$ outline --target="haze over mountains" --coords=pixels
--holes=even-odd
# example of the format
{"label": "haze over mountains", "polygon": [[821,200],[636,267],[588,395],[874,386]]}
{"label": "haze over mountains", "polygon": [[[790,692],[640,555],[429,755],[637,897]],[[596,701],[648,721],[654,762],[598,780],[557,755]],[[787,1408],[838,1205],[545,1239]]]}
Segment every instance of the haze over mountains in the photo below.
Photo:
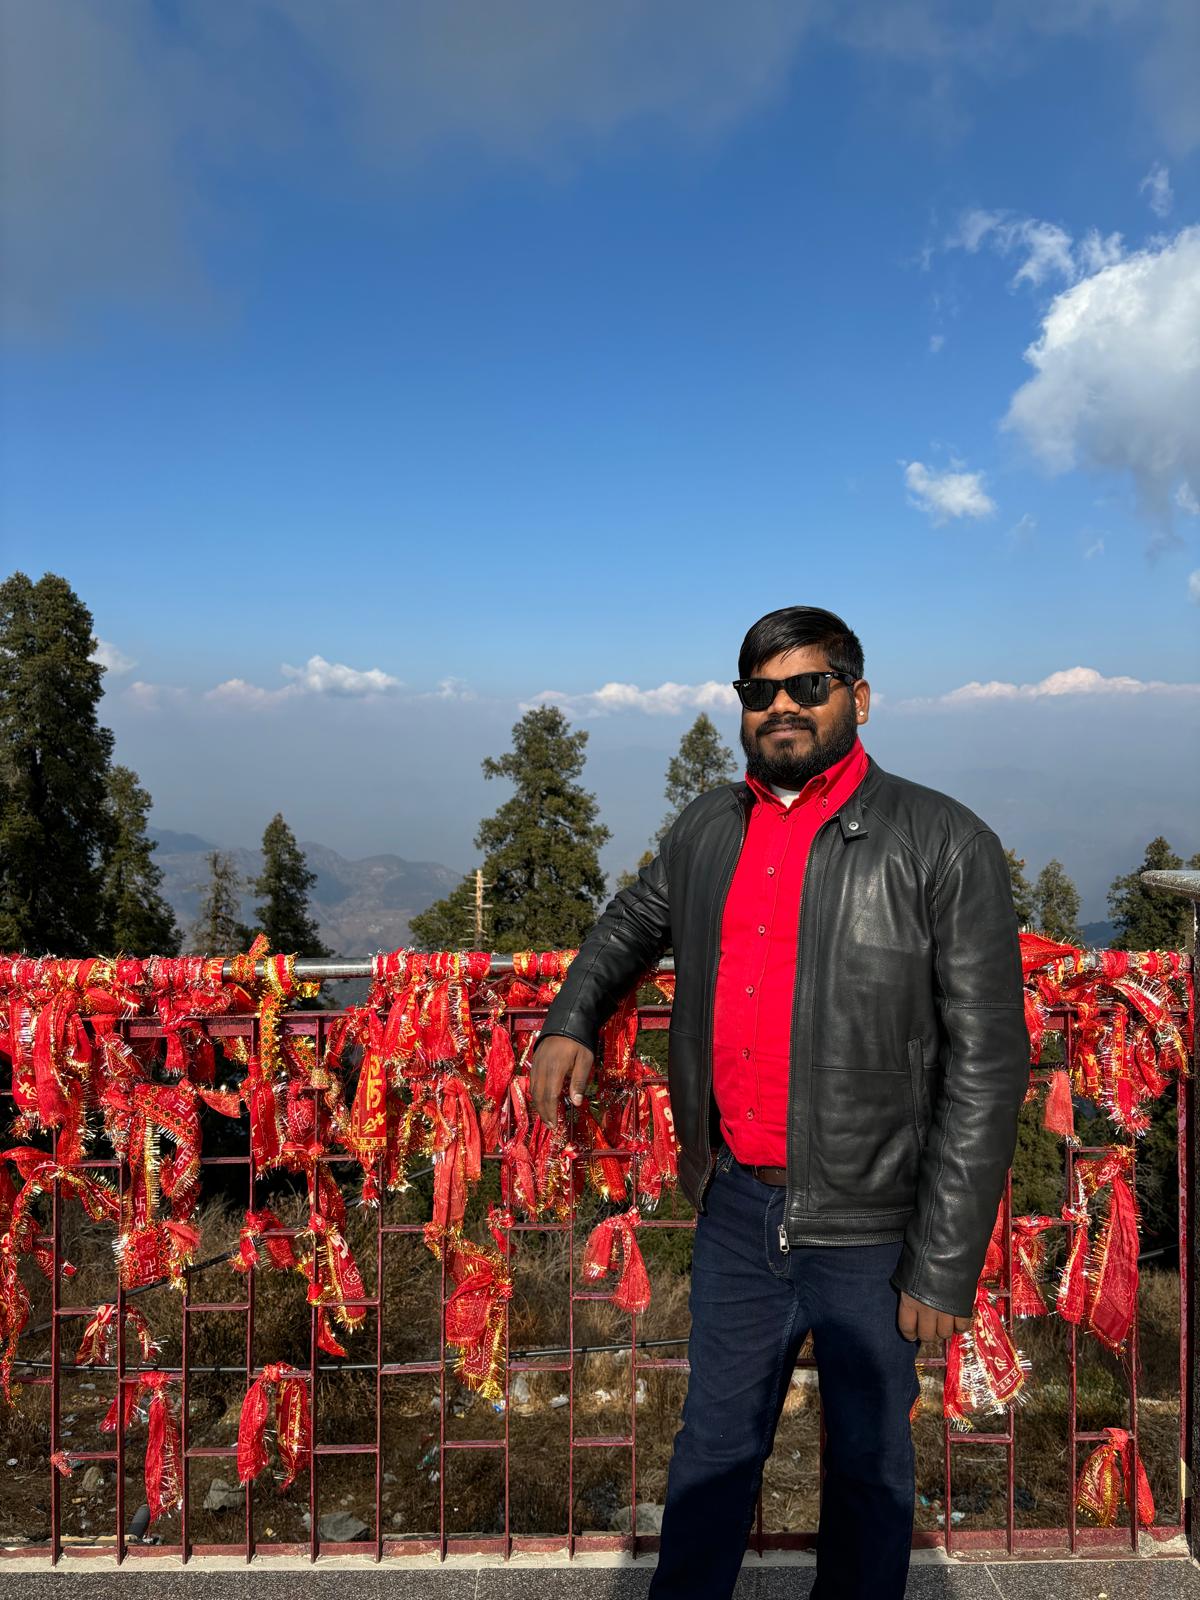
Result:
{"label": "haze over mountains", "polygon": [[[410,941],[410,918],[451,891],[463,874],[439,863],[408,861],[394,854],[380,854],[353,861],[324,845],[306,841],[301,845],[310,867],[318,875],[311,900],[324,942],[339,956],[354,957],[407,946]],[[198,916],[201,886],[207,875],[206,853],[221,847],[194,834],[162,829],[150,829],[158,847],[153,858],[163,871],[163,890],[185,934]],[[261,850],[238,848],[227,851],[243,879],[255,878],[261,869]],[[1085,944],[1095,947],[1106,947],[1115,932],[1111,923],[1098,921],[1083,924]],[[242,920],[253,925],[255,897],[248,888],[242,896]],[[470,943],[469,930],[464,930],[463,947]]]}
{"label": "haze over mountains", "polygon": [[[319,843],[301,842],[309,866],[318,876],[310,898],[323,940],[337,955],[352,957],[405,946],[410,942],[409,919],[454,888],[463,874],[439,863],[408,861],[394,854],[380,854],[353,861]],[[207,875],[206,853],[221,847],[195,834],[152,828],[151,833],[158,846],[153,858],[164,874],[162,889],[182,929],[188,930],[198,915],[201,889]],[[242,879],[252,879],[261,871],[262,857],[260,849],[235,848],[227,851]],[[242,897],[242,920],[253,925],[255,897],[247,886]]]}

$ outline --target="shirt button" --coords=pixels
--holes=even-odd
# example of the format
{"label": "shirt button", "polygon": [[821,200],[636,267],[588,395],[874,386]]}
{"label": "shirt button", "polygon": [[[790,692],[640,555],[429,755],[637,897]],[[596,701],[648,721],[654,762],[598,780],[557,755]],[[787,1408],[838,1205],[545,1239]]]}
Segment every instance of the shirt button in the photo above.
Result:
{"label": "shirt button", "polygon": [[766,870],[768,875],[774,875],[775,871],[776,870],[774,866],[768,866]]}
{"label": "shirt button", "polygon": [[757,930],[759,935],[765,935],[766,929],[765,925],[759,925]]}
{"label": "shirt button", "polygon": [[754,1119],[754,1113],[753,1109],[748,1109],[746,1112],[746,1117],[749,1121]]}
{"label": "shirt button", "polygon": [[746,988],[746,993],[749,995],[753,995],[755,991],[753,985],[748,985]]}
{"label": "shirt button", "polygon": [[742,1053],[743,1058],[749,1058],[750,1054],[750,1050],[747,1048],[743,1048]]}

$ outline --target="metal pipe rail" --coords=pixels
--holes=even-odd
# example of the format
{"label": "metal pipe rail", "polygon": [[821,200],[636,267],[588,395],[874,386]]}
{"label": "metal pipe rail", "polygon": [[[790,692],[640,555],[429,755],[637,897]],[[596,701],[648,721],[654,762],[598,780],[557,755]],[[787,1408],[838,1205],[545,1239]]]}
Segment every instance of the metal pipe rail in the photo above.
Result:
{"label": "metal pipe rail", "polygon": [[[298,958],[295,963],[294,972],[296,979],[302,981],[368,979],[374,977],[374,957],[360,958]],[[499,975],[513,972],[514,957],[510,954],[489,953],[490,975]],[[674,971],[674,957],[665,957],[656,964],[655,971],[669,973]],[[226,960],[222,969],[223,977],[233,977],[232,963]],[[256,977],[265,976],[265,962],[259,961],[255,966]]]}
{"label": "metal pipe rail", "polygon": [[[375,975],[373,957],[359,958],[298,958],[295,964],[295,977],[301,981],[369,979]],[[1148,887],[1162,892],[1179,894],[1200,903],[1200,871],[1181,870],[1177,871],[1150,871],[1140,874]],[[489,953],[490,973],[499,975],[512,972],[514,959],[511,954]],[[674,958],[668,955],[658,962],[656,971],[674,973]],[[258,977],[265,976],[265,963],[257,962],[255,972]],[[223,976],[232,977],[231,962],[223,965]]]}

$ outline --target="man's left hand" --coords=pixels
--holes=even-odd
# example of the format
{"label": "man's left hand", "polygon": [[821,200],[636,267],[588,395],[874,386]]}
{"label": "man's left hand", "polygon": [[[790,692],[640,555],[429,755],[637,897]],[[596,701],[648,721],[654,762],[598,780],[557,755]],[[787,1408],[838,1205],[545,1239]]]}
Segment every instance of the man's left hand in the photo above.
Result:
{"label": "man's left hand", "polygon": [[898,1317],[898,1326],[903,1336],[912,1341],[930,1341],[949,1338],[954,1334],[968,1331],[971,1326],[971,1318],[956,1316],[923,1304],[901,1290]]}

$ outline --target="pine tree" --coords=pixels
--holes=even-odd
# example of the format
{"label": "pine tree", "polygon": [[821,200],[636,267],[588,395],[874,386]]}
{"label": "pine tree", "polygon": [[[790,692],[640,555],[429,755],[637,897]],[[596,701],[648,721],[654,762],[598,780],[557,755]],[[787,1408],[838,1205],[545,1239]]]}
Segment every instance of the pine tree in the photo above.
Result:
{"label": "pine tree", "polygon": [[[430,951],[471,949],[475,944],[475,875],[472,871],[446,896],[410,919],[410,938],[415,949]],[[484,942],[491,948],[489,937],[490,929],[485,921]]]}
{"label": "pine tree", "polygon": [[[1158,836],[1147,845],[1143,864],[1133,872],[1114,879],[1108,894],[1109,912],[1118,932],[1110,947],[1125,950],[1161,950],[1185,948],[1191,927],[1191,903],[1182,898],[1151,889],[1140,880],[1142,871],[1180,869],[1184,864],[1165,838]],[[1194,856],[1188,866],[1196,866],[1200,859]]]}
{"label": "pine tree", "polygon": [[1024,873],[1025,859],[1017,857],[1014,850],[1008,849],[1005,854],[1009,869],[1016,919],[1019,927],[1025,928],[1032,922],[1034,913],[1033,891]]}
{"label": "pine tree", "polygon": [[1082,942],[1082,934],[1078,924],[1080,900],[1077,889],[1060,861],[1052,859],[1041,870],[1035,882],[1032,893],[1034,927],[1048,938],[1077,945]]}
{"label": "pine tree", "polygon": [[309,893],[318,876],[309,869],[293,832],[278,812],[264,831],[262,844],[263,869],[251,886],[259,899],[257,910],[259,925],[267,937],[272,952],[313,957],[327,956],[331,953],[320,938],[316,921],[309,912]]}
{"label": "pine tree", "polygon": [[[485,778],[507,778],[514,786],[514,795],[480,825],[474,843],[484,854],[483,870],[489,887],[491,948],[498,951],[576,947],[593,922],[606,888],[596,853],[611,835],[598,820],[595,798],[575,782],[583,770],[587,732],[573,732],[559,707],[544,706],[531,709],[513,728],[513,748],[499,759],[485,758],[482,765]],[[431,948],[458,928],[456,900],[467,892],[462,885],[413,921],[414,932]]]}
{"label": "pine tree", "polygon": [[104,917],[110,948],[132,956],[173,955],[179,950],[180,936],[172,910],[161,893],[162,871],[151,858],[157,844],[147,837],[146,826],[152,799],[131,769],[117,764],[109,770],[107,799],[111,839],[104,858],[103,877]]}
{"label": "pine tree", "polygon": [[0,585],[0,949],[73,957],[96,954],[108,943],[102,882],[102,855],[110,837],[105,788],[113,742],[111,733],[97,724],[103,668],[90,659],[94,644],[92,616],[63,578],[47,573],[36,583],[19,571]]}
{"label": "pine tree", "polygon": [[252,941],[252,932],[240,919],[242,882],[231,855],[220,851],[212,851],[207,856],[210,877],[202,887],[201,907],[189,941],[194,949],[201,953],[216,955],[230,955],[247,949]]}
{"label": "pine tree", "polygon": [[637,864],[637,870],[631,871],[627,870],[623,871],[618,875],[616,887],[620,889],[632,887],[637,881],[639,870],[654,860],[655,851],[647,850],[642,854]]}
{"label": "pine tree", "polygon": [[700,795],[732,779],[735,771],[733,754],[720,738],[718,730],[706,714],[701,713],[692,726],[682,737],[677,754],[671,758],[667,768],[665,793],[671,808],[658,830],[655,841],[660,842],[668,829],[687,805]]}

